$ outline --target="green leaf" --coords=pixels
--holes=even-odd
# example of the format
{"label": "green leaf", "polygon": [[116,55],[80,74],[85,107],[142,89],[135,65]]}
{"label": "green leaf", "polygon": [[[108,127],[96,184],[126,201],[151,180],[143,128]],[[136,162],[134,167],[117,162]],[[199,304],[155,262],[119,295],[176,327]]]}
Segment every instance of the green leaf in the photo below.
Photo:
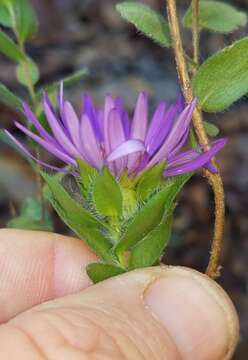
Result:
{"label": "green leaf", "polygon": [[194,94],[199,100],[199,105],[204,111],[211,112],[221,111],[225,109],[248,92],[248,58],[246,55],[248,52],[248,37],[245,37],[220,51],[209,58],[202,64],[193,79],[193,88]]}
{"label": "green leaf", "polygon": [[26,58],[25,60],[20,62],[17,67],[16,74],[17,72],[17,78],[20,83],[25,86],[29,86],[30,83],[34,85],[35,84],[36,84],[39,79],[39,70],[37,66],[33,61],[31,58]]}
{"label": "green leaf", "polygon": [[34,220],[27,217],[19,216],[21,217],[17,217],[8,222],[7,227],[9,228],[16,229],[20,229],[38,231],[49,231],[49,232],[53,231],[53,227],[51,223]]}
{"label": "green leaf", "polygon": [[92,184],[93,181],[97,174],[97,170],[89,165],[89,164],[81,159],[77,159],[77,163],[79,168],[80,174],[80,182],[83,188],[83,195],[85,195]]}
{"label": "green leaf", "polygon": [[97,175],[94,182],[93,187],[93,197],[95,206],[98,212],[105,216],[111,216],[115,217],[121,215],[122,211],[122,196],[120,187],[115,178],[110,172],[108,168],[104,167]]}
{"label": "green leaf", "polygon": [[25,57],[24,55],[11,38],[2,31],[0,29],[0,52],[1,52],[10,59],[19,63],[21,61],[25,59]]}
{"label": "green leaf", "polygon": [[170,212],[172,207],[173,207],[176,196],[182,188],[183,186],[192,175],[193,174],[187,174],[179,176],[173,177],[165,183],[163,188],[148,201],[137,213],[129,224],[122,238],[116,248],[115,250],[117,255],[121,257],[121,253],[133,247],[141,240],[160,223],[165,213],[166,212]]}
{"label": "green leaf", "polygon": [[14,8],[16,19],[16,28],[21,40],[26,41],[24,40],[30,39],[33,35],[33,34],[37,32],[38,26],[38,21],[36,16],[30,4],[29,0],[19,0],[14,2]]}
{"label": "green leaf", "polygon": [[146,171],[145,171],[140,178],[137,184],[137,195],[140,199],[145,200],[161,183],[163,178],[163,174],[166,166],[165,162],[161,162]]}
{"label": "green leaf", "polygon": [[211,123],[206,121],[202,122],[204,123],[204,127],[207,134],[211,137],[215,137],[219,134],[219,130],[220,131],[218,127]]}
{"label": "green leaf", "polygon": [[103,231],[107,232],[107,230],[101,222],[74,200],[70,196],[61,185],[58,179],[42,172],[43,177],[48,186],[44,189],[45,196],[52,205],[61,218],[80,238],[84,240],[93,251],[104,260],[109,261],[113,261],[113,256],[111,253],[111,244],[104,236],[102,232]]}
{"label": "green leaf", "polygon": [[164,17],[147,6],[136,2],[122,2],[116,6],[117,10],[121,15],[124,19],[133,24],[136,28],[154,41],[160,45],[164,47],[170,47],[171,44],[169,28],[167,23]]}
{"label": "green leaf", "polygon": [[4,26],[5,27],[11,27],[12,24],[10,15],[8,10],[5,4],[0,4],[0,24]]}
{"label": "green leaf", "polygon": [[[217,32],[226,33],[232,32],[241,26],[245,26],[247,22],[247,17],[245,13],[236,9],[232,6],[223,2],[215,1],[211,1],[201,0],[200,3],[199,21],[199,25],[204,28]],[[186,13],[184,17],[183,22],[186,27],[191,28],[192,24],[192,7],[190,6]]]}
{"label": "green leaf", "polygon": [[129,266],[131,269],[140,268],[151,266],[155,264],[157,260],[159,260],[169,240],[170,240],[172,223],[172,216],[168,216],[167,220],[164,220],[153,230],[149,233],[135,246],[133,248],[130,255],[129,262]]}
{"label": "green leaf", "polygon": [[105,280],[111,277],[119,275],[125,272],[125,270],[124,269],[112,264],[96,263],[92,263],[88,265],[87,264],[86,270],[89,277],[93,282],[93,283],[97,283],[101,281]]}
{"label": "green leaf", "polygon": [[0,83],[0,102],[13,109],[22,112],[22,100],[8,89],[4,84]]}

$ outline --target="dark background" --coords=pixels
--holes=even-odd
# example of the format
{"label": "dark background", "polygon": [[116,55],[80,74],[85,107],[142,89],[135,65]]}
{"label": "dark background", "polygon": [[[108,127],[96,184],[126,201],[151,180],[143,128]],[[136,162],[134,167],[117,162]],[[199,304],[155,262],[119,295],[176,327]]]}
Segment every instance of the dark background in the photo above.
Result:
{"label": "dark background", "polygon": [[[152,107],[161,98],[171,101],[175,99],[179,91],[173,58],[171,49],[162,49],[138,34],[133,27],[126,24],[115,11],[116,0],[33,0],[40,20],[40,31],[28,46],[29,53],[39,64],[41,71],[41,79],[39,85],[58,79],[86,66],[90,71],[90,76],[66,90],[67,96],[72,100],[76,107],[80,108],[82,91],[90,93],[98,104],[102,102],[104,94],[121,95],[130,110],[135,102],[137,91],[144,89],[150,93]],[[219,163],[224,180],[226,195],[226,223],[222,263],[223,267],[219,281],[234,301],[239,313],[241,324],[241,338],[235,359],[248,359],[248,299],[247,295],[248,283],[248,195],[248,107],[247,99],[243,98],[226,112],[215,114],[206,114],[205,118],[219,126],[221,130],[221,135],[229,138],[228,144],[218,157]],[[164,259],[165,263],[185,265],[204,271],[208,261],[214,218],[213,197],[206,180],[198,174],[186,187],[181,195],[175,222],[173,239]],[[11,216],[11,202],[17,210],[25,197],[35,195],[36,188],[34,175],[30,168],[18,155],[4,145],[0,143],[0,226],[4,227]],[[236,39],[247,34],[247,27],[227,36],[202,32],[201,42],[202,46],[201,55],[202,61],[212,53],[229,44]],[[14,65],[1,56],[0,61],[0,80],[20,95],[26,95],[18,85],[15,78]],[[0,104],[1,122],[0,126],[13,130],[13,120],[17,116]],[[165,0],[142,0],[163,13]],[[185,29],[184,36],[186,51],[191,53],[190,32]],[[248,11],[248,0],[231,2],[241,9]],[[179,2],[179,12],[181,16],[190,1],[183,0]],[[66,232],[65,227],[56,219],[56,232]]]}

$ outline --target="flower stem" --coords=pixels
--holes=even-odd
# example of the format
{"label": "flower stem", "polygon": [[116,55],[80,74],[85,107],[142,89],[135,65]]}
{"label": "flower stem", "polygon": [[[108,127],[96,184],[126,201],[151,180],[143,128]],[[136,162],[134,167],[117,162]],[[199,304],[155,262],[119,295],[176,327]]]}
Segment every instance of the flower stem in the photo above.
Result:
{"label": "flower stem", "polygon": [[[224,192],[222,180],[219,174],[214,174],[207,170],[203,171],[213,189],[215,200],[215,215],[214,234],[211,249],[211,253],[208,266],[206,272],[211,278],[216,278],[219,274],[219,263],[223,238],[225,213],[224,196]],[[176,4],[176,0],[167,0],[167,9],[170,29],[175,56],[176,63],[179,80],[187,103],[190,103],[193,99],[193,94],[184,53],[177,14]],[[203,121],[201,111],[196,108],[192,116],[193,126],[195,131],[200,145],[204,146],[205,151],[209,149],[209,141],[203,125]],[[199,53],[198,49],[199,47],[199,36],[194,33],[193,40],[193,46],[198,48],[194,50],[194,60],[198,61]],[[195,19],[193,27],[193,32],[198,32],[198,19]],[[198,18],[199,8],[197,11],[197,0],[194,1],[195,13]],[[216,162],[214,158],[212,161],[215,167],[216,166]]]}

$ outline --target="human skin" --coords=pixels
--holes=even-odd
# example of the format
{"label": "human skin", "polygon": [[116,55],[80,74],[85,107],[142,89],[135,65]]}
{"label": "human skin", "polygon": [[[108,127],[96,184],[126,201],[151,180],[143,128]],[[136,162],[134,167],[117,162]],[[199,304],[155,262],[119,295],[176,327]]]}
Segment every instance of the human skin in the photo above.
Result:
{"label": "human skin", "polygon": [[91,284],[85,272],[86,264],[98,260],[83,243],[77,239],[50,233],[13,230],[0,230],[0,360],[38,360],[43,359],[60,360],[95,359],[99,360],[112,359],[130,359],[134,360],[147,359],[219,360],[231,358],[238,339],[239,329],[236,312],[226,293],[214,282],[202,274],[188,268],[176,267],[157,267],[138,270],[116,277],[95,285]]}

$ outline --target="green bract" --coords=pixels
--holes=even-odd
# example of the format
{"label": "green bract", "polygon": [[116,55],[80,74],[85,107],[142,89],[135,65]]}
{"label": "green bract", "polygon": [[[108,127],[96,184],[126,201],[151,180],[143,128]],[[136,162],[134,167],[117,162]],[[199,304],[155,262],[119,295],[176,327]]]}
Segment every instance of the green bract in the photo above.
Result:
{"label": "green bract", "polygon": [[81,160],[78,160],[80,175],[77,181],[78,189],[77,201],[67,192],[62,184],[64,175],[50,176],[44,173],[42,175],[47,184],[45,191],[45,195],[64,222],[82,239],[86,242],[101,259],[101,263],[90,264],[87,269],[88,274],[94,283],[122,273],[131,269],[154,265],[160,258],[170,238],[173,210],[175,206],[176,196],[191,174],[179,176],[168,179],[161,178],[166,164],[162,163],[146,171],[138,178],[129,178],[125,171],[119,180],[112,175],[108,168],[104,167],[101,171],[97,171]]}

